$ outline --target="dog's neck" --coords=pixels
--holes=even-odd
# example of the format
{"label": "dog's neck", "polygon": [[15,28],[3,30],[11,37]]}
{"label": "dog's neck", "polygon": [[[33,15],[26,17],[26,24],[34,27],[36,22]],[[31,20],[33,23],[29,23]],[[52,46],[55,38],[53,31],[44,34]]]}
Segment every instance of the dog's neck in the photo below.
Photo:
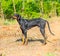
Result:
{"label": "dog's neck", "polygon": [[22,17],[19,16],[17,20],[17,21],[20,25],[22,20]]}
{"label": "dog's neck", "polygon": [[21,20],[21,16],[20,15],[17,19],[17,21],[20,21]]}

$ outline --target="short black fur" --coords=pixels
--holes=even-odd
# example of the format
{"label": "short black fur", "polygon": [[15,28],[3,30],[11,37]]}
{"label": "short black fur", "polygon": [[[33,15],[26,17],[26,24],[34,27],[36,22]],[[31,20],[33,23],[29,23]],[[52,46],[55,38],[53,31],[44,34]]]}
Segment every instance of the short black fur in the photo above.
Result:
{"label": "short black fur", "polygon": [[33,27],[38,26],[40,29],[40,31],[42,35],[44,38],[44,44],[46,44],[46,41],[47,37],[45,35],[45,29],[46,23],[47,23],[49,30],[52,35],[55,35],[51,32],[50,28],[49,23],[48,21],[41,18],[38,18],[30,20],[24,19],[18,14],[14,14],[14,16],[17,18],[14,18],[18,20],[17,21],[19,24],[23,34],[24,34],[25,38],[24,37],[24,42],[22,43],[26,44],[24,43],[28,41],[26,41],[27,37],[27,30],[28,30]]}

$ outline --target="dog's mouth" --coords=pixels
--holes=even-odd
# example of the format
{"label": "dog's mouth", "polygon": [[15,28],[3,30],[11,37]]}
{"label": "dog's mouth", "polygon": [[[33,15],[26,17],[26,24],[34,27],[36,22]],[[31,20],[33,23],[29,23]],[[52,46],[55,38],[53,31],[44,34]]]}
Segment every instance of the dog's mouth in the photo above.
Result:
{"label": "dog's mouth", "polygon": [[14,16],[11,18],[18,19],[16,18],[18,17]]}

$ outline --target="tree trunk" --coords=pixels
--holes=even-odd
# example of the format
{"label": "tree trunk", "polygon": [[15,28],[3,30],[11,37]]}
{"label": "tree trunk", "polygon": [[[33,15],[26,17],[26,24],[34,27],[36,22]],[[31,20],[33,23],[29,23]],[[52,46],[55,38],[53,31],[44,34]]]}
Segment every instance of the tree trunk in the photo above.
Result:
{"label": "tree trunk", "polygon": [[24,9],[25,5],[24,7],[25,1],[26,0],[23,0],[22,7],[22,14],[24,11]]}
{"label": "tree trunk", "polygon": [[14,13],[16,13],[16,10],[14,0],[12,0],[13,3]]}
{"label": "tree trunk", "polygon": [[52,9],[50,13],[49,12],[49,16],[54,17],[52,16],[57,16],[56,10],[56,6],[55,2],[51,2],[52,6]]}
{"label": "tree trunk", "polygon": [[53,13],[52,11],[53,16],[56,16],[56,6],[55,2],[52,2]]}
{"label": "tree trunk", "polygon": [[41,12],[43,15],[43,0],[41,0]]}
{"label": "tree trunk", "polygon": [[43,11],[43,0],[41,0],[40,3],[41,7],[40,12],[42,18],[44,14]]}
{"label": "tree trunk", "polygon": [[25,5],[25,0],[22,0],[22,10],[21,8],[22,12],[22,15],[24,15],[24,11]]}
{"label": "tree trunk", "polygon": [[3,11],[2,4],[1,0],[0,1],[0,16],[4,21],[4,16]]}

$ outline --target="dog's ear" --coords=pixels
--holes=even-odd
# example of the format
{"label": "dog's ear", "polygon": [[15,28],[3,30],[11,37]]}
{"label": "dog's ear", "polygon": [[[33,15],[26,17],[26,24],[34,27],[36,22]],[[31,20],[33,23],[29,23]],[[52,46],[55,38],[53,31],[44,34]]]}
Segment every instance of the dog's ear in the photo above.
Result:
{"label": "dog's ear", "polygon": [[19,15],[20,14],[14,14],[14,17],[15,15],[18,19]]}

